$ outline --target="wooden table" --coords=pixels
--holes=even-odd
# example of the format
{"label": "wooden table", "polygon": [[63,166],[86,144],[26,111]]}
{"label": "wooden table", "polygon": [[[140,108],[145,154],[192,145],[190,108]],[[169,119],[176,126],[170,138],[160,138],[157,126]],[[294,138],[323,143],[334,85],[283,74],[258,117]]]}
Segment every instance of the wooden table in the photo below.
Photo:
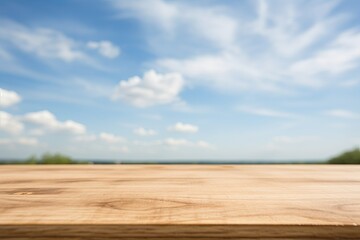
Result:
{"label": "wooden table", "polygon": [[24,166],[0,166],[0,239],[86,239],[90,240],[113,239],[280,239],[360,239],[360,166],[328,165],[102,165]]}

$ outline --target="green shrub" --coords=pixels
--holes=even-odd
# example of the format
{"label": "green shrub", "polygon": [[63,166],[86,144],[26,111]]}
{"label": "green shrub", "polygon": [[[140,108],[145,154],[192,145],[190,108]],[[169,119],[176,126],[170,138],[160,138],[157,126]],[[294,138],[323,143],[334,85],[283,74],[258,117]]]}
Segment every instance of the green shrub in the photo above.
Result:
{"label": "green shrub", "polygon": [[31,156],[23,163],[28,164],[69,164],[88,163],[86,162],[79,162],[75,161],[68,156],[57,153],[53,154],[49,153],[45,153],[39,158],[34,155]]}
{"label": "green shrub", "polygon": [[328,163],[333,164],[360,164],[360,149],[358,148],[355,149],[351,151],[348,151],[344,153],[329,160]]}

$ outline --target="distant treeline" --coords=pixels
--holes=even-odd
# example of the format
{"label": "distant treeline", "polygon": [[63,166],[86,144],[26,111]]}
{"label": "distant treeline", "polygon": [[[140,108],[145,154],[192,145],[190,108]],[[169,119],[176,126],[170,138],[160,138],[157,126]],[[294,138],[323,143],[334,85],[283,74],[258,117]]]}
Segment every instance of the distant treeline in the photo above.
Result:
{"label": "distant treeline", "polygon": [[70,157],[59,153],[51,154],[53,153],[46,153],[39,157],[35,155],[30,156],[30,157],[23,161],[6,161],[0,162],[2,164],[88,164],[91,162],[83,161],[78,161],[74,160]]}
{"label": "distant treeline", "polygon": [[[177,164],[181,163],[186,164],[245,164],[360,164],[360,151],[359,147],[354,149],[343,153],[326,161],[300,162],[302,161],[290,162],[249,162],[251,161],[245,162],[240,161],[238,162],[226,162],[222,161],[216,162],[211,161],[211,162],[202,161],[184,162],[171,161],[167,162],[146,161],[138,162],[122,162],[125,164]],[[118,163],[109,161],[108,162],[94,161],[81,161],[75,160],[68,156],[58,153],[53,154],[49,153],[46,153],[39,157],[35,155],[31,156],[25,160],[21,161],[0,161],[0,164],[114,164]]]}

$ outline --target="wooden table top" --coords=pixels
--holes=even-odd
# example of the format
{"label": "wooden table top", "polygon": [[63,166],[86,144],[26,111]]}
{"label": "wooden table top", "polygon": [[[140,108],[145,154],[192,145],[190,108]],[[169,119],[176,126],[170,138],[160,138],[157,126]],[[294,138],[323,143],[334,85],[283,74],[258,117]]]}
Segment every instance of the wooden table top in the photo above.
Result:
{"label": "wooden table top", "polygon": [[259,239],[360,239],[360,166],[330,165],[60,165],[35,166],[23,165],[2,165],[0,169],[0,239],[174,239],[236,239],[240,238]]}

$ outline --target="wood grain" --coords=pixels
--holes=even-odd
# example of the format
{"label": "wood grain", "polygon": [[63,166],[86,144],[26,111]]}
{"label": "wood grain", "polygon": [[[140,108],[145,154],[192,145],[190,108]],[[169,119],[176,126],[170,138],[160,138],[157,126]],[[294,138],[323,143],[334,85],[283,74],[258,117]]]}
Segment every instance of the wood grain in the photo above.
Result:
{"label": "wood grain", "polygon": [[182,239],[360,239],[360,166],[318,165],[73,165],[69,166],[0,166],[0,239]]}

